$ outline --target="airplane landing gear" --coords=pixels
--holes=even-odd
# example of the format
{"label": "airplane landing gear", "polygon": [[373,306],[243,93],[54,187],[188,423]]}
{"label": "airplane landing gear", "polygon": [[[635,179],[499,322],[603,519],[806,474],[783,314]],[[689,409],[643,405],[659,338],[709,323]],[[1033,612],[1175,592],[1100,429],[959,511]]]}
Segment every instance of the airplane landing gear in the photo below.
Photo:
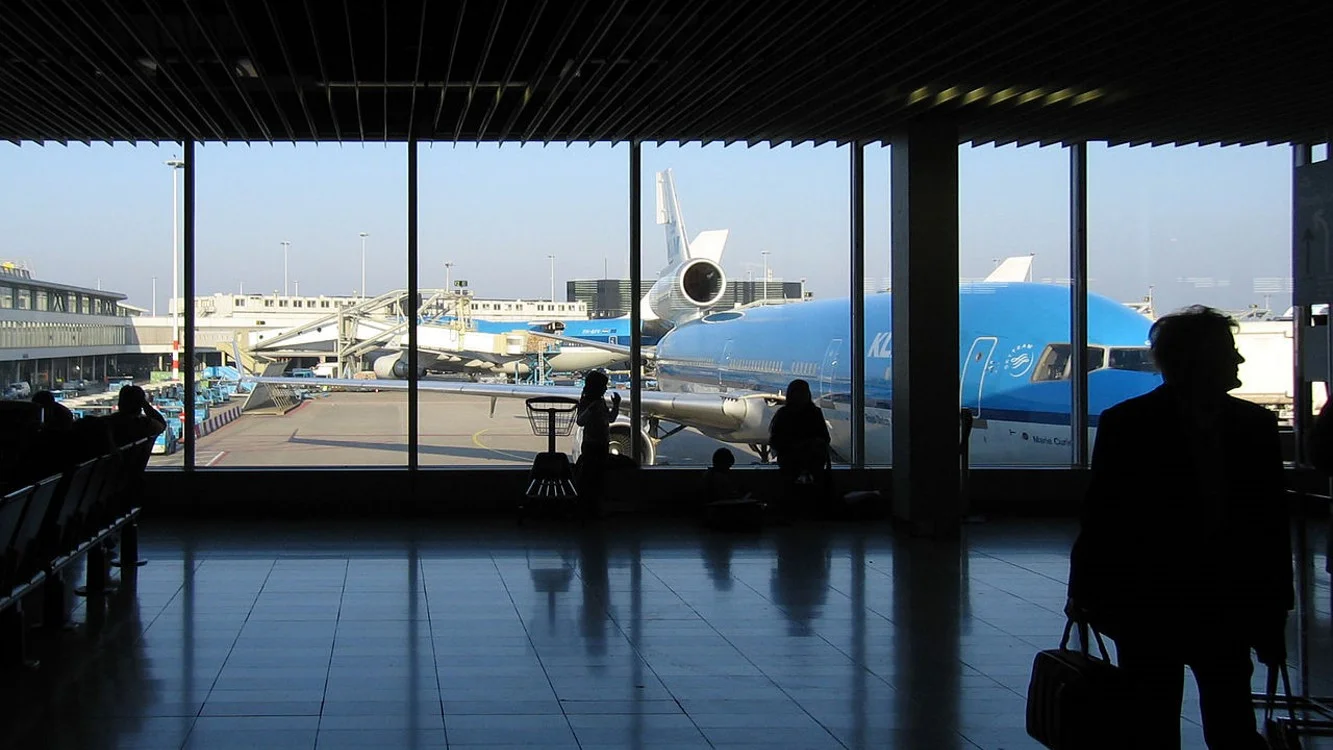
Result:
{"label": "airplane landing gear", "polygon": [[749,444],[749,448],[758,454],[760,459],[760,464],[769,464],[771,460],[771,452],[770,447],[766,444]]}

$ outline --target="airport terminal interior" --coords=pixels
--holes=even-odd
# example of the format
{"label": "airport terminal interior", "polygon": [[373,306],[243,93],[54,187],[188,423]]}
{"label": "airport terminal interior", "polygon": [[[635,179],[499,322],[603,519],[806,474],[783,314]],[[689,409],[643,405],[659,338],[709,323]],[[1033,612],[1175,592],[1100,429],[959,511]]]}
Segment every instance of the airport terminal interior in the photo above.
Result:
{"label": "airport terminal interior", "polygon": [[[1230,316],[1238,359],[1235,404],[1276,424],[1284,490],[1260,511],[1288,519],[1293,587],[1282,672],[1254,661],[1249,692],[1268,747],[1333,747],[1333,595],[1327,466],[1311,439],[1332,379],[1333,53],[1318,6],[1200,15],[1186,2],[1054,2],[983,8],[960,2],[624,0],[482,4],[373,0],[320,3],[132,0],[126,3],[15,3],[0,14],[0,165],[6,181],[0,299],[0,748],[876,748],[1016,750],[1050,745],[1033,662],[1067,637],[1071,549],[1081,530],[1103,411],[1162,385],[1148,331],[1169,312],[1201,302]],[[801,380],[821,412],[819,461],[793,469],[776,414],[802,414]],[[1235,737],[1205,739],[1198,684],[1184,669],[1180,748],[1231,747]],[[261,263],[243,249],[273,212],[313,225],[310,235],[265,234]],[[1136,710],[1099,705],[1080,726],[1139,727]],[[596,419],[578,397],[604,381],[609,399]],[[1254,548],[1200,567],[1260,565]],[[30,228],[39,212],[59,224],[44,241]],[[338,249],[303,241],[332,226]],[[1170,737],[1135,735],[1144,747],[1173,747]],[[1159,476],[1117,477],[1152,490]],[[1166,640],[1207,641],[1184,627]],[[459,261],[468,242],[487,263]],[[152,162],[142,182],[128,159]],[[532,245],[491,249],[514,236]]]}

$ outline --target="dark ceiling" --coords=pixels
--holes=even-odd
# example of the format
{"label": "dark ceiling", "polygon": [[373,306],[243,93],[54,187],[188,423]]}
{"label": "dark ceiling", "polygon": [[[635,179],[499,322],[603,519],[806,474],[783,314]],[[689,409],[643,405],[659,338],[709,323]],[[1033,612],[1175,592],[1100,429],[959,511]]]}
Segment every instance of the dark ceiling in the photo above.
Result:
{"label": "dark ceiling", "polygon": [[908,119],[932,113],[956,119],[964,142],[1237,143],[1324,142],[1333,118],[1333,49],[1327,3],[1206,4],[1168,0],[1048,0],[1015,2],[755,0],[471,0],[0,0],[0,138],[12,140],[97,141],[179,140],[236,141],[376,140],[599,141],[847,142],[885,140]]}

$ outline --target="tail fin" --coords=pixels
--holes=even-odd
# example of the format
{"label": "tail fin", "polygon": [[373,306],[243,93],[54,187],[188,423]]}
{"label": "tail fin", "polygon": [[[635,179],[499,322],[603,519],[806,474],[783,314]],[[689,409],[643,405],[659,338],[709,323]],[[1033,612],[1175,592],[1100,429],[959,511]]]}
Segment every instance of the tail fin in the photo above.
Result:
{"label": "tail fin", "polygon": [[672,171],[668,169],[656,173],[657,224],[665,226],[667,254],[667,266],[674,266],[689,257],[689,248],[688,237],[674,184]]}
{"label": "tail fin", "polygon": [[1008,257],[1001,263],[985,278],[984,282],[1023,282],[1032,280],[1032,265],[1034,259],[1033,255]]}
{"label": "tail fin", "polygon": [[656,172],[657,224],[665,226],[667,253],[667,267],[673,267],[687,259],[705,258],[719,264],[730,230],[710,230],[699,233],[693,241],[689,240],[674,182],[672,169]]}

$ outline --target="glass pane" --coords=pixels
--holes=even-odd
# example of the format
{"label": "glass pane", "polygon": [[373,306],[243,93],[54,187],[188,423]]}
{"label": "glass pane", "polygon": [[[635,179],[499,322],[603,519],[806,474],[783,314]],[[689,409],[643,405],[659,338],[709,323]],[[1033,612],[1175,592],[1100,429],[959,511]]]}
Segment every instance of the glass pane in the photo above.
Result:
{"label": "glass pane", "polygon": [[887,466],[892,464],[892,337],[891,294],[892,282],[890,200],[890,149],[886,144],[865,147],[865,197],[866,247],[864,288],[865,300],[865,406],[866,464]]}
{"label": "glass pane", "polygon": [[[407,463],[406,327],[412,316],[406,293],[406,146],[332,148],[303,144],[250,149],[209,146],[197,149],[197,254],[195,363],[199,384],[196,418],[204,427],[195,453],[199,467],[401,466]],[[279,384],[261,383],[248,395],[236,392],[237,355],[242,371],[277,379]]]}
{"label": "glass pane", "polygon": [[[605,368],[621,391],[628,412],[628,357],[616,347],[629,347],[629,309],[615,294],[599,298],[597,290],[628,291],[628,147],[528,148],[490,144],[464,148],[422,146],[420,161],[421,236],[418,268],[424,304],[420,334],[426,376],[421,385],[419,462],[422,466],[479,465],[528,467],[549,445],[547,414],[532,423],[523,399],[469,394],[469,390],[508,383],[577,399],[586,371]],[[577,457],[578,432],[557,429],[555,450]],[[594,309],[601,320],[589,320]]]}
{"label": "glass pane", "polygon": [[1071,373],[1070,359],[1069,226],[1069,152],[1061,148],[965,146],[960,149],[960,325],[959,340],[960,406],[975,414],[970,441],[970,461],[973,466],[1067,465],[1071,462],[1070,431]]}
{"label": "glass pane", "polygon": [[[1156,383],[1146,348],[1147,328],[1156,317],[1199,303],[1226,311],[1238,319],[1237,347],[1247,360],[1240,369],[1241,386],[1232,393],[1276,410],[1288,425],[1291,417],[1292,367],[1292,324],[1288,313],[1291,297],[1291,150],[1285,146],[1132,148],[1095,145],[1089,147],[1089,292],[1130,305],[1142,318],[1123,340],[1097,342],[1111,345],[1107,369],[1090,377],[1090,409],[1093,414]],[[1323,388],[1315,388],[1316,401],[1322,404]]]}
{"label": "glass pane", "polygon": [[[657,446],[658,464],[707,465],[716,449],[727,447],[741,466],[760,461],[767,453],[769,423],[794,379],[805,380],[830,429],[832,462],[845,463],[850,456],[850,381],[851,357],[848,298],[849,270],[848,149],[833,147],[758,148],[667,145],[643,150],[643,188],[644,266],[657,344],[656,378],[644,391],[685,394],[698,411],[669,403],[666,395],[653,395],[663,406],[655,412],[662,435],[683,427]],[[689,286],[692,273],[704,281],[722,284]],[[667,169],[674,184],[674,202],[664,180]],[[657,210],[659,191],[664,197],[662,211]],[[744,397],[724,402],[722,394]]]}
{"label": "glass pane", "polygon": [[0,222],[5,228],[9,254],[0,258],[0,382],[0,395],[24,400],[39,390],[52,390],[77,417],[110,412],[119,386],[121,377],[149,387],[156,360],[135,343],[138,331],[152,325],[141,316],[148,314],[154,278],[169,280],[170,182],[161,163],[169,148],[70,144],[60,148],[5,144],[0,145],[0,167],[7,189],[0,204]]}

